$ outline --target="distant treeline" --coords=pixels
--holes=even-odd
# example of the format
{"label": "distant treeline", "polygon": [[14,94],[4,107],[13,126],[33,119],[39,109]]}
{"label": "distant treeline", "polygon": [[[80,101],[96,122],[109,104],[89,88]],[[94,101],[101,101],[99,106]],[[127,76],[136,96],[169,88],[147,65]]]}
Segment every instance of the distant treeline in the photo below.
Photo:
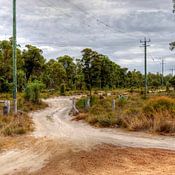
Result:
{"label": "distant treeline", "polygon": [[[27,84],[36,81],[43,83],[46,89],[59,89],[63,84],[66,88],[66,90],[82,90],[94,88],[98,89],[113,88],[139,88],[144,86],[144,77],[141,72],[135,70],[130,72],[127,68],[123,68],[114,62],[107,56],[101,54],[88,48],[82,49],[82,55],[81,59],[73,58],[67,55],[54,59],[46,60],[43,55],[43,51],[35,46],[30,45],[26,45],[26,47],[23,51],[18,45],[17,52],[17,67],[18,71],[17,75],[18,79],[18,91],[22,91],[26,88]],[[12,60],[12,39],[0,41],[0,92],[11,92],[13,87],[13,81],[12,77],[13,73]],[[161,86],[161,77],[162,75],[158,73],[156,74],[148,73],[148,83],[149,87],[157,87]],[[164,85],[167,85],[170,81],[173,85],[173,77],[170,75],[164,77]]]}

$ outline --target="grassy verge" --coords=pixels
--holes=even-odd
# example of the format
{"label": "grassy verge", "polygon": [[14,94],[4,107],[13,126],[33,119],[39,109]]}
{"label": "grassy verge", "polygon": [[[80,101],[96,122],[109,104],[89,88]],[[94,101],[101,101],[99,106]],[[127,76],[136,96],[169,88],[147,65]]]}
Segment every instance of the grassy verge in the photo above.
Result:
{"label": "grassy verge", "polygon": [[[82,98],[77,102],[77,106],[81,113],[77,117],[76,115],[76,120],[82,120],[82,119],[86,121],[92,125],[99,127],[116,127],[125,128],[131,131],[146,131],[159,133],[164,134],[175,134],[175,101],[172,97],[158,96],[150,97],[146,100],[142,98],[139,94],[132,94],[127,94],[127,98],[121,99],[115,96],[105,97],[94,96],[93,98],[91,107],[87,110],[84,106],[86,98]],[[115,111],[112,111],[112,99],[116,99],[116,107]]]}
{"label": "grassy verge", "polygon": [[[21,112],[16,115],[11,114],[8,116],[2,116],[2,108],[3,104],[1,104],[0,109],[0,135],[3,136],[10,136],[26,134],[27,132],[31,132],[33,129],[33,124],[32,120],[28,115],[27,113],[30,112],[43,109],[49,106],[41,101],[37,103],[33,103],[28,101],[25,101],[23,97],[23,94],[18,94],[18,110],[21,111]],[[10,94],[0,94],[0,99],[2,100],[9,99],[7,100],[12,100]],[[13,109],[13,106],[10,107]]]}
{"label": "grassy verge", "polygon": [[21,135],[33,130],[33,123],[31,119],[28,115],[24,114],[19,114],[15,116],[12,115],[7,117],[3,116],[0,116],[0,134],[6,136],[8,136]]}

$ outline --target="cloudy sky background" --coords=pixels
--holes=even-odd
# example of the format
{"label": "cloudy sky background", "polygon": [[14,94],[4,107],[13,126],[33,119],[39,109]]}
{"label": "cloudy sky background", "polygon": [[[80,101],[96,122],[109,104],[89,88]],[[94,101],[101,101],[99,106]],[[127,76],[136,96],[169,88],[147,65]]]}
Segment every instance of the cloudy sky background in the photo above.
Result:
{"label": "cloudy sky background", "polygon": [[[29,43],[40,47],[44,52],[47,59],[56,58],[59,56],[67,54],[77,58],[81,57],[81,50],[86,47],[89,47],[101,53],[109,56],[114,61],[124,67],[128,67],[130,69],[137,69],[143,72],[143,49],[140,45],[140,40],[146,37],[151,39],[150,47],[148,49],[148,59],[149,71],[154,72],[160,72],[161,68],[159,61],[154,62],[152,58],[156,59],[166,57],[165,61],[166,63],[165,67],[166,73],[170,73],[170,69],[175,67],[175,51],[174,53],[169,50],[169,43],[175,40],[175,14],[172,13],[172,0],[87,0],[89,1],[80,0],[17,0],[17,41],[23,47]],[[12,0],[0,0],[0,39],[8,39],[12,34]]]}

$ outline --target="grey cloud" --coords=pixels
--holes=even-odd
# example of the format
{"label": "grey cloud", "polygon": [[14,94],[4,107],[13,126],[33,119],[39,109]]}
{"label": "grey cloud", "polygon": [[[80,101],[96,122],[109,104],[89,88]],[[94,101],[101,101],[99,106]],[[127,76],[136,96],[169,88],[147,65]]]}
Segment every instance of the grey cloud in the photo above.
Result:
{"label": "grey cloud", "polygon": [[[82,0],[42,0],[38,1],[34,0],[17,0],[18,34],[18,42],[23,46],[28,43],[34,44],[43,49],[45,55],[48,59],[57,57],[64,54],[69,54],[75,57],[80,57],[81,53],[79,52],[85,47],[90,47],[104,54],[108,55],[112,59],[123,66],[126,66],[132,69],[136,68],[142,71],[143,63],[143,50],[139,53],[133,50],[139,50],[139,40],[146,36],[152,38],[152,46],[148,49],[150,55],[159,56],[170,54],[168,43],[175,39],[175,34],[174,30],[175,26],[175,17],[172,13],[172,0],[91,0],[86,1]],[[12,1],[8,1],[0,0],[0,39],[5,38],[5,35],[11,36],[12,32]],[[149,62],[151,71],[159,70],[159,66]],[[172,61],[167,60],[167,71],[172,64]]]}

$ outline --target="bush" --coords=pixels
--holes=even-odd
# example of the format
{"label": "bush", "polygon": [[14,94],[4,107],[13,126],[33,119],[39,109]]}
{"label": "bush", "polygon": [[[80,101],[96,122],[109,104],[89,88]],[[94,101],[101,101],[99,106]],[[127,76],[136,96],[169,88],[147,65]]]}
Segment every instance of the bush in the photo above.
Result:
{"label": "bush", "polygon": [[127,103],[127,97],[123,96],[119,96],[118,103],[119,107],[124,107]]}
{"label": "bush", "polygon": [[115,114],[111,112],[112,113],[108,113],[104,111],[102,113],[96,114],[89,114],[86,119],[87,122],[93,125],[95,125],[101,127],[110,127],[115,125],[116,123],[116,119]]}
{"label": "bush", "polygon": [[65,91],[66,89],[65,84],[62,84],[60,88],[60,95],[64,95],[63,96],[65,95]]}
{"label": "bush", "polygon": [[86,98],[83,98],[79,99],[76,103],[76,107],[77,105],[78,110],[83,111],[85,108],[86,102]]}
{"label": "bush", "polygon": [[40,99],[40,93],[43,88],[44,88],[44,84],[38,81],[34,81],[34,82],[28,84],[25,90],[25,92],[24,97],[26,101],[30,101],[34,103],[39,103]]}
{"label": "bush", "polygon": [[143,110],[146,115],[153,116],[155,112],[168,111],[171,113],[173,114],[171,115],[175,115],[175,100],[171,98],[167,97],[155,97],[154,99],[150,99],[146,104],[143,109]]}
{"label": "bush", "polygon": [[110,127],[115,125],[116,123],[116,119],[115,115],[112,111],[112,107],[110,102],[108,100],[104,100],[105,99],[101,100],[98,100],[98,103],[93,105],[89,111],[89,114],[87,118],[87,122],[89,122],[91,124],[96,125],[102,127]]}

